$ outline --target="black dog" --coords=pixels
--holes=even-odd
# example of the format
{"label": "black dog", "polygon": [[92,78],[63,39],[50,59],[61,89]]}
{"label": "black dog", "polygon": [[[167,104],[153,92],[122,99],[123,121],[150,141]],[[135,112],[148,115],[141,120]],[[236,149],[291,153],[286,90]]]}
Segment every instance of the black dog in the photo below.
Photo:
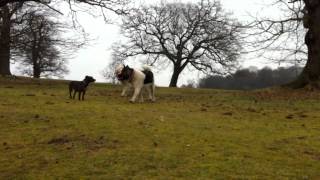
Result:
{"label": "black dog", "polygon": [[[80,100],[81,94],[82,92],[82,100],[84,100],[84,98],[86,91],[87,87],[91,82],[95,82],[95,79],[93,77],[89,76],[85,76],[85,79],[82,81],[71,81],[69,84],[69,90],[70,98],[73,99],[71,98],[75,99],[76,92],[78,92],[79,96],[78,97],[80,101],[81,99]],[[72,98],[71,94],[74,89],[73,97]]]}

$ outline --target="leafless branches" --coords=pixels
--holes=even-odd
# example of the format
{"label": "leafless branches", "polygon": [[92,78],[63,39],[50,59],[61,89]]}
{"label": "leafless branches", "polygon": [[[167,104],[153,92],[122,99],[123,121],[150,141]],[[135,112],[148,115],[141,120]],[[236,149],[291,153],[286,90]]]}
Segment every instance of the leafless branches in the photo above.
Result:
{"label": "leafless branches", "polygon": [[174,67],[174,71],[171,86],[175,86],[177,78],[186,66],[191,66],[196,69],[205,73],[214,73],[221,72],[219,68],[224,67],[229,68],[234,65],[239,54],[240,47],[239,36],[242,26],[228,14],[223,11],[219,2],[203,0],[198,3],[172,3],[142,7],[134,11],[123,19],[122,28],[122,33],[128,41],[116,47],[120,56],[129,57],[142,55],[147,56],[152,63],[157,63],[163,61],[168,61],[172,63]]}
{"label": "leafless branches", "polygon": [[28,9],[21,15],[20,24],[13,26],[12,41],[12,57],[19,59],[18,64],[21,64],[20,68],[23,73],[38,78],[41,76],[53,76],[62,77],[62,75],[68,72],[66,67],[67,59],[71,57],[74,52],[75,52],[86,43],[86,39],[82,39],[74,36],[72,38],[61,34],[68,33],[69,26],[54,18],[56,16],[49,12],[41,13],[35,9]]}
{"label": "leafless branches", "polygon": [[298,63],[305,62],[307,58],[307,49],[304,43],[304,38],[306,31],[303,26],[304,7],[304,3],[300,0],[294,0],[289,2],[285,0],[276,0],[273,4],[272,8],[278,7],[281,12],[277,16],[273,15],[269,15],[269,17],[252,17],[256,20],[248,25],[250,29],[247,33],[246,36],[249,43],[248,49],[249,48],[248,52],[260,52],[258,56],[263,56],[268,59],[274,62],[283,63],[290,63],[294,64]]}
{"label": "leafless branches", "polygon": [[60,9],[56,7],[56,4],[64,4],[69,6],[70,13],[73,18],[75,24],[76,20],[77,22],[76,15],[78,12],[87,12],[91,14],[98,14],[103,16],[106,22],[107,21],[109,20],[108,15],[109,12],[113,12],[118,15],[127,14],[129,11],[128,5],[130,2],[130,0],[0,0],[0,7],[3,7],[18,2],[23,4],[26,3],[31,4],[35,4],[39,6],[44,6],[44,7],[56,12],[60,14],[63,14]]}
{"label": "leafless branches", "polygon": [[[118,14],[122,14],[126,12],[127,11],[123,8],[129,3],[129,0],[57,0],[61,2],[64,1],[66,2],[71,6],[75,4],[89,5],[90,6],[106,9],[114,12]],[[55,11],[59,11],[58,10],[51,6],[51,3],[57,2],[54,0],[0,0],[0,7],[3,7],[10,4],[20,2],[18,3],[32,2],[47,6],[48,7],[51,9],[54,9]]]}

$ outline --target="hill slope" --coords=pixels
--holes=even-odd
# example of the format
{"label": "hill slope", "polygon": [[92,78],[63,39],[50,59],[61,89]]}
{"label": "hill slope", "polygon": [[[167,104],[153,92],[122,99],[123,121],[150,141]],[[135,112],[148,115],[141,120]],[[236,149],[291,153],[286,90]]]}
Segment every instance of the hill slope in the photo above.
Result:
{"label": "hill slope", "polygon": [[120,97],[121,87],[102,84],[95,84],[88,89],[85,102],[68,99],[67,81],[36,80],[24,79],[12,80],[0,79],[0,179],[43,179],[47,178],[132,179],[229,179],[235,178],[254,179],[315,179],[320,178],[320,94],[315,92],[275,90],[253,91],[229,91],[159,88],[156,93],[157,103],[150,102],[130,104],[127,98]]}

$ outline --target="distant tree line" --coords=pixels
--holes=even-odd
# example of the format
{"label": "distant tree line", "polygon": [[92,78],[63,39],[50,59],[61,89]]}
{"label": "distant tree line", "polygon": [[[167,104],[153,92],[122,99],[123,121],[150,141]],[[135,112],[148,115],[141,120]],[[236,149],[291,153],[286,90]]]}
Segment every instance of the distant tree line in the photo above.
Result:
{"label": "distant tree line", "polygon": [[198,87],[203,88],[227,89],[232,90],[247,90],[263,88],[282,85],[290,82],[296,79],[298,75],[302,72],[303,67],[297,67],[293,66],[291,67],[281,67],[276,69],[272,69],[268,67],[265,67],[259,70],[254,70],[251,68],[246,68],[237,70],[236,72],[230,75],[226,76],[217,75],[211,76],[206,77],[199,80]]}

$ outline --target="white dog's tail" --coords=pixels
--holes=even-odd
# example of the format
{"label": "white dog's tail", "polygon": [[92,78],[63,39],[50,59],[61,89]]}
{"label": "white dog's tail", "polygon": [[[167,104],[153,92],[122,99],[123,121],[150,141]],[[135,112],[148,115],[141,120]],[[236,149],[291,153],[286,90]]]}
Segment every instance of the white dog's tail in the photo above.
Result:
{"label": "white dog's tail", "polygon": [[151,71],[152,73],[151,67],[147,65],[143,65],[142,69],[147,71]]}

